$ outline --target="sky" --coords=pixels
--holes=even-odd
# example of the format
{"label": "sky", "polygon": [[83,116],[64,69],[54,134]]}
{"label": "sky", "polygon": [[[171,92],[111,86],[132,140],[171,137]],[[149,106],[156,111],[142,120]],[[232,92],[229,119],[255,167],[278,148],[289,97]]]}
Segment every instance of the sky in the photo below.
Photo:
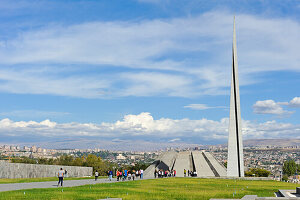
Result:
{"label": "sky", "polygon": [[[100,147],[106,142],[124,143],[161,144],[222,144],[227,142],[228,127],[232,55],[233,17],[236,17],[237,44],[243,135],[244,139],[300,138],[300,0],[281,1],[277,0],[213,0],[209,1],[193,0],[94,0],[79,1],[75,0],[22,0],[18,1],[0,0],[0,144],[47,144],[62,148],[70,143],[62,141],[94,141]],[[86,143],[85,148],[89,147],[90,143]]]}

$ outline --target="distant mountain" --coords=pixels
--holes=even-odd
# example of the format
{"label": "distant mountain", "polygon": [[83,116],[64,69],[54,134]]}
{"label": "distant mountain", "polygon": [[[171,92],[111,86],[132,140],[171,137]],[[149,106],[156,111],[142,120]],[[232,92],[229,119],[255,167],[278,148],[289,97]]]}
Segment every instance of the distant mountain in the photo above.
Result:
{"label": "distant mountain", "polygon": [[[17,144],[21,146],[25,145],[30,146],[35,145],[43,148],[56,149],[92,149],[97,148],[109,150],[134,151],[147,151],[162,150],[168,148],[191,148],[196,147],[207,148],[215,145],[195,144],[188,143],[182,142],[159,142],[136,140],[120,140],[122,139],[114,140],[103,140],[79,138],[79,139],[66,138],[59,140],[48,140],[47,142],[43,141],[17,143],[17,142],[10,144]],[[300,139],[250,139],[243,142],[245,147],[258,146],[300,146]],[[217,145],[215,146],[227,146],[227,143],[223,143],[222,145]]]}
{"label": "distant mountain", "polygon": [[244,140],[244,146],[283,146],[300,146],[300,139],[251,139],[247,140]]}
{"label": "distant mountain", "polygon": [[107,150],[122,151],[149,151],[162,150],[168,148],[192,148],[198,146],[202,146],[197,144],[191,144],[176,142],[151,142],[135,140],[113,140],[109,141],[105,140],[98,140],[78,139],[63,139],[65,140],[60,140],[44,142],[28,143],[18,143],[18,145],[23,146],[23,145],[30,146],[35,145],[39,147],[53,149],[91,149],[98,148]]}

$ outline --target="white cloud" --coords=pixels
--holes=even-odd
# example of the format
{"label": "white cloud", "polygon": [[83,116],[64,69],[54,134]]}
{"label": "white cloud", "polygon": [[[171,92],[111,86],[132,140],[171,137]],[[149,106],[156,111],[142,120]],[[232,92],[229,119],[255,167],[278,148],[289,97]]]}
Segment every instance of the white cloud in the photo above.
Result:
{"label": "white cloud", "polygon": [[289,106],[292,107],[300,107],[300,97],[296,97],[294,98],[289,102]]}
{"label": "white cloud", "polygon": [[254,113],[259,114],[273,114],[280,115],[289,113],[289,111],[285,111],[279,104],[272,100],[265,100],[263,101],[258,101],[253,105],[254,111]]}
{"label": "white cloud", "polygon": [[208,109],[223,108],[227,108],[224,106],[218,106],[212,107],[208,106],[205,104],[190,104],[183,107],[186,108],[187,108],[195,110],[204,110]]}
{"label": "white cloud", "polygon": [[[204,118],[199,120],[181,119],[176,120],[168,118],[154,119],[150,113],[141,113],[137,115],[125,115],[122,120],[111,123],[103,123],[99,124],[87,123],[58,123],[47,120],[41,122],[29,121],[23,121],[15,122],[8,119],[4,119],[0,120],[0,137],[16,137],[22,140],[28,137],[37,138],[47,140],[50,138],[72,138],[73,140],[80,139],[96,138],[100,140],[102,139],[111,141],[116,139],[120,140],[129,138],[133,141],[140,140],[157,142],[166,141],[178,141],[190,143],[202,143],[200,144],[210,143],[225,142],[228,134],[228,118],[221,119],[220,121],[209,120]],[[268,121],[264,123],[257,123],[245,120],[242,122],[244,139],[257,138],[299,138],[300,124],[295,125],[287,123],[278,123],[275,121]]]}
{"label": "white cloud", "polygon": [[292,114],[293,112],[294,111],[290,111],[284,110],[282,106],[296,107],[300,107],[300,99],[299,97],[295,97],[289,102],[275,102],[274,100],[270,100],[258,101],[253,105],[254,113],[259,114],[272,114],[279,115]]}
{"label": "white cloud", "polygon": [[[24,31],[14,38],[0,42],[0,61],[1,65],[17,66],[15,72],[2,66],[0,80],[4,81],[0,88],[1,91],[14,93],[49,94],[91,98],[105,98],[115,96],[143,96],[160,95],[188,97],[210,94],[223,94],[230,83],[230,70],[231,62],[230,49],[232,38],[232,14],[220,11],[206,13],[193,17],[136,21],[89,22],[75,25],[53,25],[36,30]],[[251,15],[237,15],[238,46],[240,65],[239,64],[241,86],[258,82],[257,78],[252,77],[253,72],[262,72],[278,70],[288,70],[299,71],[299,61],[300,43],[299,38],[300,26],[298,22],[288,19],[264,19]],[[82,71],[79,77],[68,71],[53,73],[57,68],[58,63],[59,67],[77,64]],[[33,70],[38,70],[45,65],[50,66],[50,73],[36,74]],[[99,71],[90,75],[88,65],[97,65]],[[111,70],[115,67],[125,68],[128,73],[122,73],[117,70]],[[27,70],[30,64],[31,69]]]}

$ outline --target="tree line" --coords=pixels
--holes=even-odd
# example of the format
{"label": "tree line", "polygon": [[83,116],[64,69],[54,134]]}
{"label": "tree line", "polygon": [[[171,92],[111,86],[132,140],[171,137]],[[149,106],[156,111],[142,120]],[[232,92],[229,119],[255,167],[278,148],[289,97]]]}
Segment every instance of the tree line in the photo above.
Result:
{"label": "tree line", "polygon": [[98,171],[101,176],[107,175],[107,171],[111,170],[114,171],[118,169],[120,170],[124,169],[133,170],[145,169],[151,164],[143,163],[136,163],[134,166],[130,165],[123,165],[119,166],[118,164],[112,162],[106,161],[104,161],[100,156],[92,155],[94,154],[90,154],[86,156],[77,157],[70,155],[63,155],[57,158],[58,159],[48,158],[50,159],[44,158],[37,158],[19,157],[15,157],[11,158],[11,162],[14,163],[40,164],[51,165],[57,165],[74,166],[93,167],[93,172]]}

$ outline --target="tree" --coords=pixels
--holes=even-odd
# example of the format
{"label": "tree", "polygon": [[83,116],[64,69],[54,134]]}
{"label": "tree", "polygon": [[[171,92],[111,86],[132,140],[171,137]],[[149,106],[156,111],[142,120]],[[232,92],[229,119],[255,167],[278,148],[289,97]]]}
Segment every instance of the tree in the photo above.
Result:
{"label": "tree", "polygon": [[282,180],[283,181],[287,182],[288,180],[288,176],[287,175],[283,175]]}
{"label": "tree", "polygon": [[297,170],[297,168],[296,164],[294,160],[287,160],[289,161],[285,161],[283,167],[283,174],[288,175],[286,176],[291,176],[295,174]]}
{"label": "tree", "polygon": [[100,175],[106,175],[107,171],[109,170],[108,167],[105,162],[103,162],[101,158],[96,156],[97,155],[89,154],[87,157],[85,162],[84,165],[89,167],[93,167],[93,170],[96,171],[96,170],[98,171]]}
{"label": "tree", "polygon": [[268,177],[270,175],[270,171],[264,169],[256,168],[250,168],[250,170],[245,172],[245,176],[250,177],[254,176],[257,177]]}

